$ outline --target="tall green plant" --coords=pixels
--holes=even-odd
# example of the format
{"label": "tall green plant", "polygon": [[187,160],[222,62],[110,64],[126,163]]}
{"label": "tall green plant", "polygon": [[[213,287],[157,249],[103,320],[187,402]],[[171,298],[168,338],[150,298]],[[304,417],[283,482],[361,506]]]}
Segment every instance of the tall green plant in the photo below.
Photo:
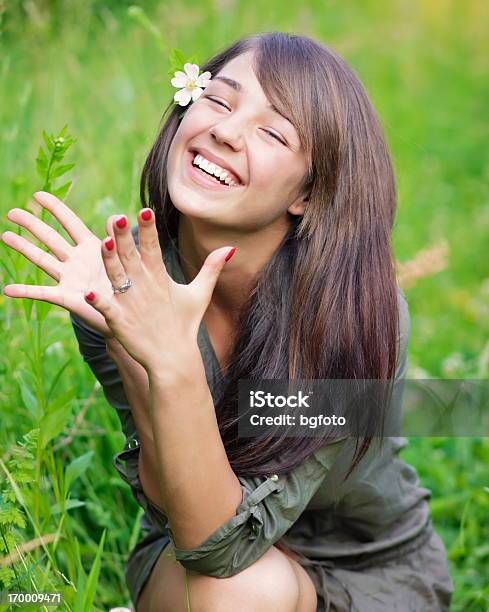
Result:
{"label": "tall green plant", "polygon": [[[25,514],[12,486],[3,480],[4,484],[0,488],[0,556],[5,557],[16,550],[16,546],[26,538],[23,532],[26,526],[26,519]],[[35,455],[39,434],[39,429],[34,429],[23,436],[24,442],[20,442],[12,446],[10,450],[11,457],[7,462],[7,467],[13,480],[22,486],[24,492],[28,495],[36,478],[35,471]],[[14,564],[10,565],[0,565],[0,587],[8,588],[16,577],[19,583]],[[1,474],[2,481],[6,474]]]}

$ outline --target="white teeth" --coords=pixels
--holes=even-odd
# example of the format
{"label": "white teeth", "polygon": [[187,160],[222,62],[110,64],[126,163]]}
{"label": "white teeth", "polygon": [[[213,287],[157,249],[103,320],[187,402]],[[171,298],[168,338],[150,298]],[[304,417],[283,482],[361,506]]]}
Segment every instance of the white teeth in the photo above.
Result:
{"label": "white teeth", "polygon": [[210,174],[214,176],[222,182],[229,186],[233,186],[237,185],[236,181],[235,181],[229,177],[228,172],[223,169],[217,165],[211,162],[198,153],[193,160],[193,164],[201,168]]}

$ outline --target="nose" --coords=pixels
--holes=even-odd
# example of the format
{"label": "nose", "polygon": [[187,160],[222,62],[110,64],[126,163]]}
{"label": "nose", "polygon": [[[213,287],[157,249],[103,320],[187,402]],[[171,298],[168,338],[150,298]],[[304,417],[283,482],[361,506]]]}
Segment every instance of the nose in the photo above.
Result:
{"label": "nose", "polygon": [[233,150],[237,151],[241,149],[243,145],[243,141],[240,128],[235,122],[227,120],[222,120],[211,127],[210,132],[212,139],[219,144],[228,144]]}

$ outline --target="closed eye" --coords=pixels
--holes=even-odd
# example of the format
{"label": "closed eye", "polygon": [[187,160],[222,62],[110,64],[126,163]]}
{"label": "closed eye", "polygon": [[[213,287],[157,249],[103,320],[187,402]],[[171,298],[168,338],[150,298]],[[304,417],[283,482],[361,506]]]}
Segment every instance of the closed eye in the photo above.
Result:
{"label": "closed eye", "polygon": [[281,144],[286,145],[286,142],[276,134],[273,132],[269,130],[264,129],[265,132],[270,135],[281,143]]}
{"label": "closed eye", "polygon": [[223,107],[228,109],[229,110],[230,110],[228,106],[219,100],[210,96],[206,96],[207,98],[213,102],[218,104]]}

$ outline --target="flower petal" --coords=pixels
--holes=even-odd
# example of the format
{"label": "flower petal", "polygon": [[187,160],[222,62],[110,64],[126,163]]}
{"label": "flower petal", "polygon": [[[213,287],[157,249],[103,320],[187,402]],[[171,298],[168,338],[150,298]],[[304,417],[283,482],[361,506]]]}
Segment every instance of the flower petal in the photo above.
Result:
{"label": "flower petal", "polygon": [[172,86],[180,88],[186,86],[189,80],[186,74],[180,71],[176,71],[175,74],[174,78],[171,79],[171,82]]}
{"label": "flower petal", "polygon": [[192,100],[195,101],[198,99],[203,92],[203,89],[199,87],[195,87],[197,88],[192,89]]}
{"label": "flower petal", "polygon": [[194,80],[197,79],[199,72],[199,66],[195,64],[188,63],[184,63],[184,68],[185,72],[190,80]]}
{"label": "flower petal", "polygon": [[196,80],[195,82],[197,86],[202,87],[206,87],[210,82],[210,78],[211,74],[209,71],[205,71],[207,72],[202,73]]}
{"label": "flower petal", "polygon": [[174,101],[178,103],[181,106],[186,106],[190,101],[192,96],[191,95],[190,91],[186,88],[182,89],[181,89],[175,93],[174,97]]}

